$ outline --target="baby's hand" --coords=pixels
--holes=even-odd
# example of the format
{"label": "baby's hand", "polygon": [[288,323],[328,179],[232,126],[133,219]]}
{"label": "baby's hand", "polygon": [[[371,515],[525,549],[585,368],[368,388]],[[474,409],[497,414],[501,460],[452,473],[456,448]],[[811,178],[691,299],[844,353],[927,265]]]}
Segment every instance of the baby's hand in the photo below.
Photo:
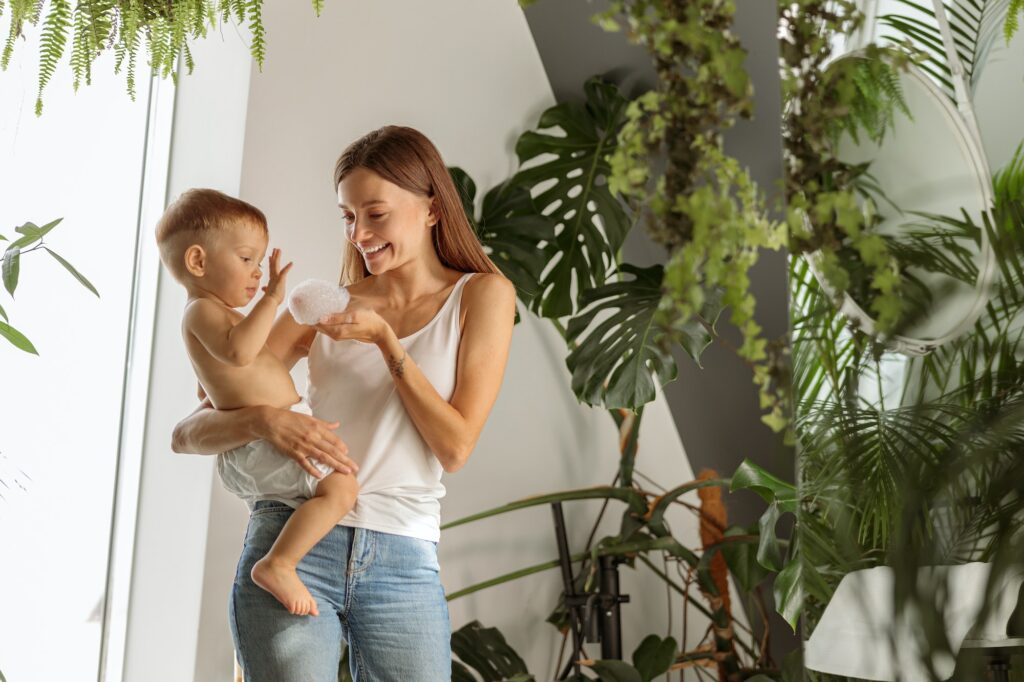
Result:
{"label": "baby's hand", "polygon": [[283,303],[285,292],[285,280],[287,273],[291,268],[294,263],[290,262],[283,268],[279,270],[279,265],[280,249],[274,248],[270,257],[270,272],[268,284],[262,288],[266,295],[275,299],[278,304]]}

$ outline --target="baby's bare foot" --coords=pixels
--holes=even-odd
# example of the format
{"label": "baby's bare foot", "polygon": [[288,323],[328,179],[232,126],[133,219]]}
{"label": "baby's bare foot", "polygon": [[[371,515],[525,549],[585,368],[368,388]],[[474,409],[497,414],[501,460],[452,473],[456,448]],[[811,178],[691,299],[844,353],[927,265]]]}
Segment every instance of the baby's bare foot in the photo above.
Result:
{"label": "baby's bare foot", "polygon": [[251,573],[251,577],[256,584],[269,592],[294,615],[308,615],[319,616],[316,601],[297,575],[295,568],[271,557],[265,556],[254,564]]}

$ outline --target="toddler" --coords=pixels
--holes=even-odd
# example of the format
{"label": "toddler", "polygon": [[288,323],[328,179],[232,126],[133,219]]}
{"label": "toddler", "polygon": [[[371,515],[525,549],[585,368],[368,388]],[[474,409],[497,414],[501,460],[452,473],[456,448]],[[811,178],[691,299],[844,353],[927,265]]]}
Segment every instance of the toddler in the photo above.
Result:
{"label": "toddler", "polygon": [[[262,404],[310,413],[308,403],[299,396],[286,366],[265,344],[285,294],[285,278],[293,263],[279,269],[279,248],[271,253],[269,279],[263,295],[246,316],[238,311],[256,296],[262,274],[260,265],[268,246],[268,228],[263,212],[249,204],[211,189],[190,189],[169,206],[157,225],[156,235],[164,265],[189,294],[182,321],[182,337],[199,382],[215,409],[232,409]],[[257,440],[218,456],[218,472],[226,488],[253,506],[256,499],[277,499],[297,508],[266,555],[251,568],[252,580],[279,600],[293,615],[319,615],[316,602],[297,574],[297,564],[354,506],[358,488],[354,475],[338,472],[324,464],[310,460],[325,476],[319,480],[264,440]]]}

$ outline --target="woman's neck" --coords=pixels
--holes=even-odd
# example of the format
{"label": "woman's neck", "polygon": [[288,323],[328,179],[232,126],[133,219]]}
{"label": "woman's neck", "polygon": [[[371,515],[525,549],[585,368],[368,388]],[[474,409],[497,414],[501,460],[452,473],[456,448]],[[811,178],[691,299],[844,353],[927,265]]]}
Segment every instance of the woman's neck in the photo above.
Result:
{"label": "woman's neck", "polygon": [[396,268],[372,276],[370,291],[374,296],[380,298],[388,308],[400,310],[424,298],[435,295],[449,286],[452,282],[452,270],[445,266],[432,252],[433,258],[421,258],[404,264]]}

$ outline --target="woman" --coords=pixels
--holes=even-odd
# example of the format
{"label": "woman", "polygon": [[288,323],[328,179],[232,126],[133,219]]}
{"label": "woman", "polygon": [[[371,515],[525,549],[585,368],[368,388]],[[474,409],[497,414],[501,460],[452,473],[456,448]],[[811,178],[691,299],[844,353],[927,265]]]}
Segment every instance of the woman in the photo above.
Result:
{"label": "woman", "polygon": [[498,394],[508,355],[515,312],[515,289],[484,253],[466,217],[458,193],[435,146],[412,127],[385,126],[357,140],[339,157],[333,177],[347,235],[340,282],[348,287],[352,300],[345,312],[323,319],[315,329],[297,324],[286,310],[277,320],[267,345],[291,368],[300,357],[309,356],[309,400],[315,416],[264,406],[217,412],[206,402],[174,428],[173,451],[215,454],[263,437],[315,476],[321,475],[310,459],[356,475],[362,488],[355,508],[297,566],[301,578],[318,602],[319,617],[291,615],[249,578],[252,566],[268,549],[293,509],[279,501],[259,500],[252,511],[228,609],[232,635],[247,682],[336,681],[343,637],[347,641],[354,680],[449,680],[451,675],[449,619],[437,561],[442,472],[455,473],[466,463]]}

